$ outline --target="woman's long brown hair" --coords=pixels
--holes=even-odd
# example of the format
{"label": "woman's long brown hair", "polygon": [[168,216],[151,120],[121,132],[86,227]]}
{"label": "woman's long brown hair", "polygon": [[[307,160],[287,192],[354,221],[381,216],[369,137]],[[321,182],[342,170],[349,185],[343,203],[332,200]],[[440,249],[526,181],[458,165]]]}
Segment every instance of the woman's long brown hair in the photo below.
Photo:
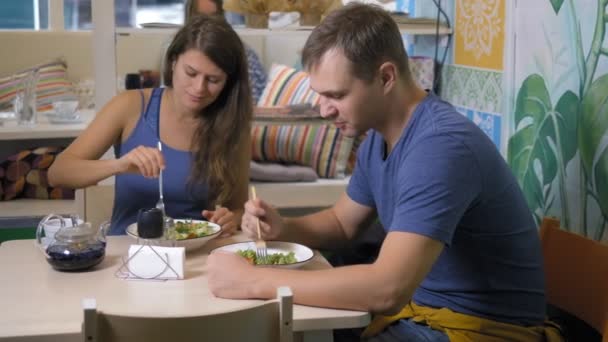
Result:
{"label": "woman's long brown hair", "polygon": [[173,65],[179,56],[190,49],[196,49],[204,54],[226,73],[227,80],[223,90],[214,102],[199,112],[199,123],[192,140],[193,162],[190,177],[190,183],[207,182],[210,190],[209,199],[216,204],[227,205],[236,195],[236,187],[243,179],[243,168],[248,166],[249,159],[244,163],[242,159],[247,158],[249,150],[250,129],[253,107],[249,81],[247,61],[243,44],[234,30],[223,18],[201,15],[191,17],[177,33],[167,51],[163,73],[167,87],[172,87]]}

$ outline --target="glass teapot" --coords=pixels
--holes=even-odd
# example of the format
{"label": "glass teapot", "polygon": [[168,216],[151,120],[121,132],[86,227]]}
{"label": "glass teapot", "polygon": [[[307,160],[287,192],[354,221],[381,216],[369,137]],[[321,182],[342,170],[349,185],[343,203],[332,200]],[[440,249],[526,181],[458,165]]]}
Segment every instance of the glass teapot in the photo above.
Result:
{"label": "glass teapot", "polygon": [[36,233],[37,244],[44,254],[48,263],[55,269],[63,271],[73,271],[84,270],[94,266],[101,262],[105,256],[106,238],[106,234],[110,226],[109,222],[102,223],[98,229],[94,229],[89,222],[85,222],[76,215],[70,215],[69,218],[54,214],[50,214],[40,221]]}

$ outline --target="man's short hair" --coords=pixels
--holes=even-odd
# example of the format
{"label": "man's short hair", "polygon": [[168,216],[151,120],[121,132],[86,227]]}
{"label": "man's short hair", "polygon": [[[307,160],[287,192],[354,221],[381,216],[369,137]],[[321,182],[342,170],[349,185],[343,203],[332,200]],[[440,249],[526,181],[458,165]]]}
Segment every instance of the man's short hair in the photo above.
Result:
{"label": "man's short hair", "polygon": [[351,3],[330,13],[312,32],[307,40],[302,52],[302,62],[304,67],[309,70],[317,66],[327,51],[337,49],[352,63],[352,71],[357,78],[367,81],[371,81],[382,63],[389,61],[395,63],[403,77],[410,78],[410,74],[407,54],[404,47],[400,31],[396,23],[385,10],[377,6],[358,3]]}

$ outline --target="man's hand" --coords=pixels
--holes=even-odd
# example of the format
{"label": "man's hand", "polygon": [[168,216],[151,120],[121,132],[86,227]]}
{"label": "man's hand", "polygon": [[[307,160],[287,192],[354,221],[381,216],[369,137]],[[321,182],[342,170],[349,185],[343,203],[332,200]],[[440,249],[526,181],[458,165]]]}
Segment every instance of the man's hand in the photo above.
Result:
{"label": "man's hand", "polygon": [[282,218],[277,211],[265,202],[259,199],[246,201],[245,208],[241,223],[241,227],[248,237],[253,238],[257,238],[257,220],[260,219],[260,231],[262,239],[267,240],[275,240],[280,236],[284,228],[284,223]]}
{"label": "man's hand", "polygon": [[207,259],[207,269],[208,287],[215,296],[223,298],[242,299],[255,298],[252,291],[254,279],[255,266],[251,265],[246,259],[234,253],[224,252],[212,252]]}

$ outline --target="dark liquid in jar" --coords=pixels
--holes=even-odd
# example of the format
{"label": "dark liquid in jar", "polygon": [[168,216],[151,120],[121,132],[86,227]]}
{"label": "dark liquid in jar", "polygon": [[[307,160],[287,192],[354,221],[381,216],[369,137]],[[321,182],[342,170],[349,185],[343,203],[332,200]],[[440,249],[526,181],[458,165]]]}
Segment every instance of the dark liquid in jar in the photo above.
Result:
{"label": "dark liquid in jar", "polygon": [[77,244],[68,245],[62,244],[54,244],[48,247],[46,251],[49,256],[47,259],[48,263],[55,269],[63,271],[71,271],[84,270],[94,266],[101,262],[105,255],[105,242],[95,242],[93,243],[87,243],[84,247]]}

